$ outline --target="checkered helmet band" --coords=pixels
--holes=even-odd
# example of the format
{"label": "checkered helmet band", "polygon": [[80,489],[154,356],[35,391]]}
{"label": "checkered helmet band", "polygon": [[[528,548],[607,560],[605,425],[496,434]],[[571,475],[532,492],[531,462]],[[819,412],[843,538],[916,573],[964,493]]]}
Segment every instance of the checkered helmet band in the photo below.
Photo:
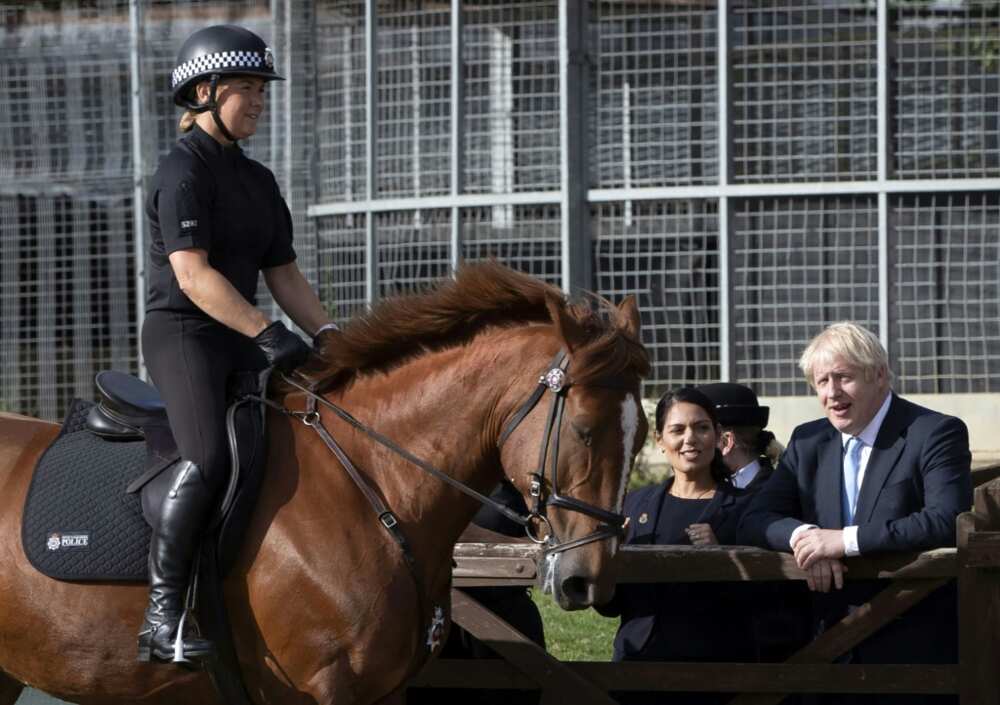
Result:
{"label": "checkered helmet band", "polygon": [[274,55],[262,38],[246,28],[233,25],[215,25],[194,32],[185,42],[179,52],[175,66],[170,75],[170,83],[175,104],[190,110],[201,111],[214,108],[214,96],[205,104],[196,102],[192,89],[195,83],[216,76],[251,75],[267,81],[284,79],[275,70]]}
{"label": "checkered helmet band", "polygon": [[192,77],[214,73],[238,71],[242,69],[262,69],[269,73],[273,72],[273,60],[268,49],[265,53],[239,50],[241,51],[226,51],[208,54],[203,54],[181,64],[174,69],[171,76],[171,87],[176,88]]}

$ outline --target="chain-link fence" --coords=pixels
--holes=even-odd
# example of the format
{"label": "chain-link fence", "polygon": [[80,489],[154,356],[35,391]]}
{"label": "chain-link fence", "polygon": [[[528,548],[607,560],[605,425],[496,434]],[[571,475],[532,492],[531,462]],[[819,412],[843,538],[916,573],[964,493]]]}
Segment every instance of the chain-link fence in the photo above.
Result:
{"label": "chain-link fence", "polygon": [[849,317],[875,329],[887,342],[902,393],[997,392],[1000,351],[1000,2],[979,0],[593,1],[434,2],[418,0],[201,0],[197,1],[51,0],[0,5],[0,408],[56,419],[73,396],[92,396],[92,374],[105,367],[138,372],[137,332],[142,313],[144,254],[141,188],[177,135],[167,78],[182,40],[200,26],[224,22],[242,24],[266,37],[288,82],[271,84],[267,117],[244,149],[274,170],[294,215],[300,264],[339,320],[355,314],[376,298],[416,290],[448,274],[457,262],[492,257],[569,289],[587,288],[613,299],[636,293],[654,368],[647,395],[684,383],[736,378],[765,395],[805,395],[795,362],[805,342],[825,324]]}

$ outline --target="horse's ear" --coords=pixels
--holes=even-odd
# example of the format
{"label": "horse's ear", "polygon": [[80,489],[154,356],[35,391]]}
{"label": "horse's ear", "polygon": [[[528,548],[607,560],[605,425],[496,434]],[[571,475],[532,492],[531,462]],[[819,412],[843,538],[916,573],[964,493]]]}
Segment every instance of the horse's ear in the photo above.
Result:
{"label": "horse's ear", "polygon": [[625,334],[637,342],[641,340],[640,335],[641,320],[636,297],[633,295],[629,295],[618,305],[619,319],[619,327]]}
{"label": "horse's ear", "polygon": [[563,297],[554,293],[546,292],[545,297],[548,311],[558,334],[565,343],[567,350],[571,352],[586,342],[586,334],[584,329],[570,313]]}

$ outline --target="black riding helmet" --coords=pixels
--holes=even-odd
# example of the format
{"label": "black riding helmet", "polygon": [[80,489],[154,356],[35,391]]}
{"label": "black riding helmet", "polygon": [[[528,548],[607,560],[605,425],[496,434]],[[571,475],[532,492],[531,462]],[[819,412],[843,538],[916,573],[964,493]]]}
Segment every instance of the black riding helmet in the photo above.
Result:
{"label": "black riding helmet", "polygon": [[[176,65],[171,74],[171,87],[175,104],[195,112],[211,111],[215,122],[227,139],[236,142],[223,124],[218,114],[216,95],[217,84],[222,76],[249,75],[269,81],[285,79],[275,72],[272,51],[258,35],[242,27],[231,25],[215,25],[197,31],[190,36],[180,49]],[[210,80],[210,95],[207,103],[197,103],[194,94],[194,86],[204,80]]]}
{"label": "black riding helmet", "polygon": [[741,384],[724,382],[700,385],[696,388],[705,395],[712,403],[716,410],[719,423],[724,426],[731,427],[738,427],[743,426],[764,429],[767,425],[769,417],[769,407],[760,405],[757,396],[750,387]]}

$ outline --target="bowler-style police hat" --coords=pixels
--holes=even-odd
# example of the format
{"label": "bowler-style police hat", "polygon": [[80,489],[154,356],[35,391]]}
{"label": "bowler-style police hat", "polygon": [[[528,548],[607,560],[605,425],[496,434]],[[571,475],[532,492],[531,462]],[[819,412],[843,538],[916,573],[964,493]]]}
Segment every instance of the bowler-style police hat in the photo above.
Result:
{"label": "bowler-style police hat", "polygon": [[697,387],[712,403],[716,409],[719,422],[722,426],[733,427],[739,427],[744,426],[765,429],[769,416],[769,406],[760,406],[756,394],[747,386],[734,383],[712,383]]}
{"label": "bowler-style police hat", "polygon": [[285,80],[275,72],[273,52],[258,35],[242,27],[231,25],[215,25],[197,31],[190,36],[180,49],[176,65],[171,74],[171,87],[175,104],[191,109],[207,109],[214,103],[214,95],[209,105],[200,105],[195,102],[191,90],[199,81],[215,79],[228,75],[250,75],[267,80]]}

